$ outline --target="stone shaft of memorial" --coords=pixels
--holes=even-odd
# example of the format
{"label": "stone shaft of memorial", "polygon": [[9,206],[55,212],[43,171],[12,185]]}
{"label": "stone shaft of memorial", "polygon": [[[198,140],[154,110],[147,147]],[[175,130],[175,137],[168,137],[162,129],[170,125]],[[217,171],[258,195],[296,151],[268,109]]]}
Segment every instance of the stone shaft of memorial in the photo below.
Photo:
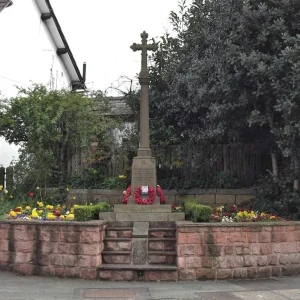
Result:
{"label": "stone shaft of memorial", "polygon": [[149,88],[150,80],[149,73],[147,65],[147,51],[157,51],[157,46],[155,43],[147,44],[148,34],[144,31],[141,35],[142,40],[142,44],[138,44],[134,43],[130,48],[134,51],[141,51],[141,71],[139,75],[139,80],[141,87],[140,113],[140,129],[139,136],[140,142],[138,152],[138,157],[151,157],[150,143],[149,138],[149,101],[148,97],[149,93]]}

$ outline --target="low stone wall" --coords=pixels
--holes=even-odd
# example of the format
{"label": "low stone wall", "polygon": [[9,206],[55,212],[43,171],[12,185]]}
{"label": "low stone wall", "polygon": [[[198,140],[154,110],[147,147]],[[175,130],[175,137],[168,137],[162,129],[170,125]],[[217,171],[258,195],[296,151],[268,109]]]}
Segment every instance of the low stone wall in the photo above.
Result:
{"label": "low stone wall", "polygon": [[0,269],[5,270],[14,271],[26,275],[40,275],[64,277],[75,277],[85,279],[96,279],[98,275],[98,268],[102,261],[103,242],[105,234],[106,221],[78,222],[24,221],[0,221]]}
{"label": "low stone wall", "polygon": [[178,270],[179,280],[227,279],[246,279],[265,278],[295,275],[300,274],[300,222],[254,223],[238,223],[224,224],[216,223],[206,224],[186,222],[177,222],[177,240]]}
{"label": "low stone wall", "polygon": [[[226,204],[239,204],[245,201],[255,198],[256,194],[256,190],[250,189],[191,189],[189,190],[163,190],[166,200],[166,204],[179,203],[186,197],[189,196],[194,198],[200,203],[215,206]],[[76,202],[82,203],[89,202],[94,202],[106,200],[111,204],[118,204],[122,203],[123,195],[123,191],[119,190],[88,189],[70,189],[69,197],[71,200],[73,196],[76,196]]]}

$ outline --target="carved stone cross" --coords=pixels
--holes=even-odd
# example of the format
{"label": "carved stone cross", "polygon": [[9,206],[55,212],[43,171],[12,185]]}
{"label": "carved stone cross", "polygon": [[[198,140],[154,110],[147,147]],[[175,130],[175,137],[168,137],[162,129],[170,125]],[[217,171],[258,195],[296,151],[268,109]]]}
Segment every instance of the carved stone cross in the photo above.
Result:
{"label": "carved stone cross", "polygon": [[152,51],[156,51],[158,48],[157,44],[153,43],[151,44],[147,44],[148,35],[149,34],[144,31],[143,32],[141,35],[142,40],[142,44],[138,44],[134,43],[133,44],[130,48],[134,51],[142,51],[142,57],[141,66],[142,70],[148,69],[147,68],[147,50]]}

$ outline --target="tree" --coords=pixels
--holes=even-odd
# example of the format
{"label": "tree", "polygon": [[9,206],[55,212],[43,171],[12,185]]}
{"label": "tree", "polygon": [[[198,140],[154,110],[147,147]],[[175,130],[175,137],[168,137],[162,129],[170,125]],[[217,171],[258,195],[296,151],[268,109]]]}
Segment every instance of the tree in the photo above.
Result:
{"label": "tree", "polygon": [[111,119],[107,113],[109,109],[101,92],[92,93],[88,99],[84,94],[64,90],[60,91],[48,91],[45,86],[36,85],[27,89],[20,89],[18,96],[1,103],[0,112],[1,117],[0,124],[0,135],[4,137],[9,143],[13,143],[21,146],[21,151],[19,167],[27,178],[31,184],[44,183],[57,183],[62,186],[66,182],[68,161],[78,149],[90,149],[92,142],[100,138],[105,139],[117,122]]}
{"label": "tree", "polygon": [[[299,172],[299,158],[296,153],[299,146],[299,132],[296,114],[299,110],[298,83],[297,67],[299,62],[298,50],[300,29],[300,2],[295,0],[286,1],[276,0],[261,1],[257,0],[239,1],[218,0],[209,1],[195,0],[183,18],[171,16],[178,34],[176,48],[167,40],[162,42],[166,48],[155,54],[151,75],[153,82],[152,90],[157,110],[156,114],[160,116],[160,124],[172,126],[172,133],[178,141],[209,142],[263,142],[264,146],[270,148],[274,176],[278,174],[277,160],[275,154],[280,151],[287,158],[295,173]],[[178,26],[182,19],[184,26]],[[174,62],[169,61],[173,55]],[[162,72],[161,65],[165,68]]]}

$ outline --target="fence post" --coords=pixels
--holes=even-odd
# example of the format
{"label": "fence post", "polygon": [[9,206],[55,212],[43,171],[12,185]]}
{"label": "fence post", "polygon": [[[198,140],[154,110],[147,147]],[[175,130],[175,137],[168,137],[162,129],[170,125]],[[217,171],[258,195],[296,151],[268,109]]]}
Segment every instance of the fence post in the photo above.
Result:
{"label": "fence post", "polygon": [[6,186],[7,190],[12,191],[13,189],[13,167],[11,166],[7,168],[6,169]]}
{"label": "fence post", "polygon": [[4,188],[5,176],[5,168],[4,167],[0,167],[0,186],[1,184]]}

